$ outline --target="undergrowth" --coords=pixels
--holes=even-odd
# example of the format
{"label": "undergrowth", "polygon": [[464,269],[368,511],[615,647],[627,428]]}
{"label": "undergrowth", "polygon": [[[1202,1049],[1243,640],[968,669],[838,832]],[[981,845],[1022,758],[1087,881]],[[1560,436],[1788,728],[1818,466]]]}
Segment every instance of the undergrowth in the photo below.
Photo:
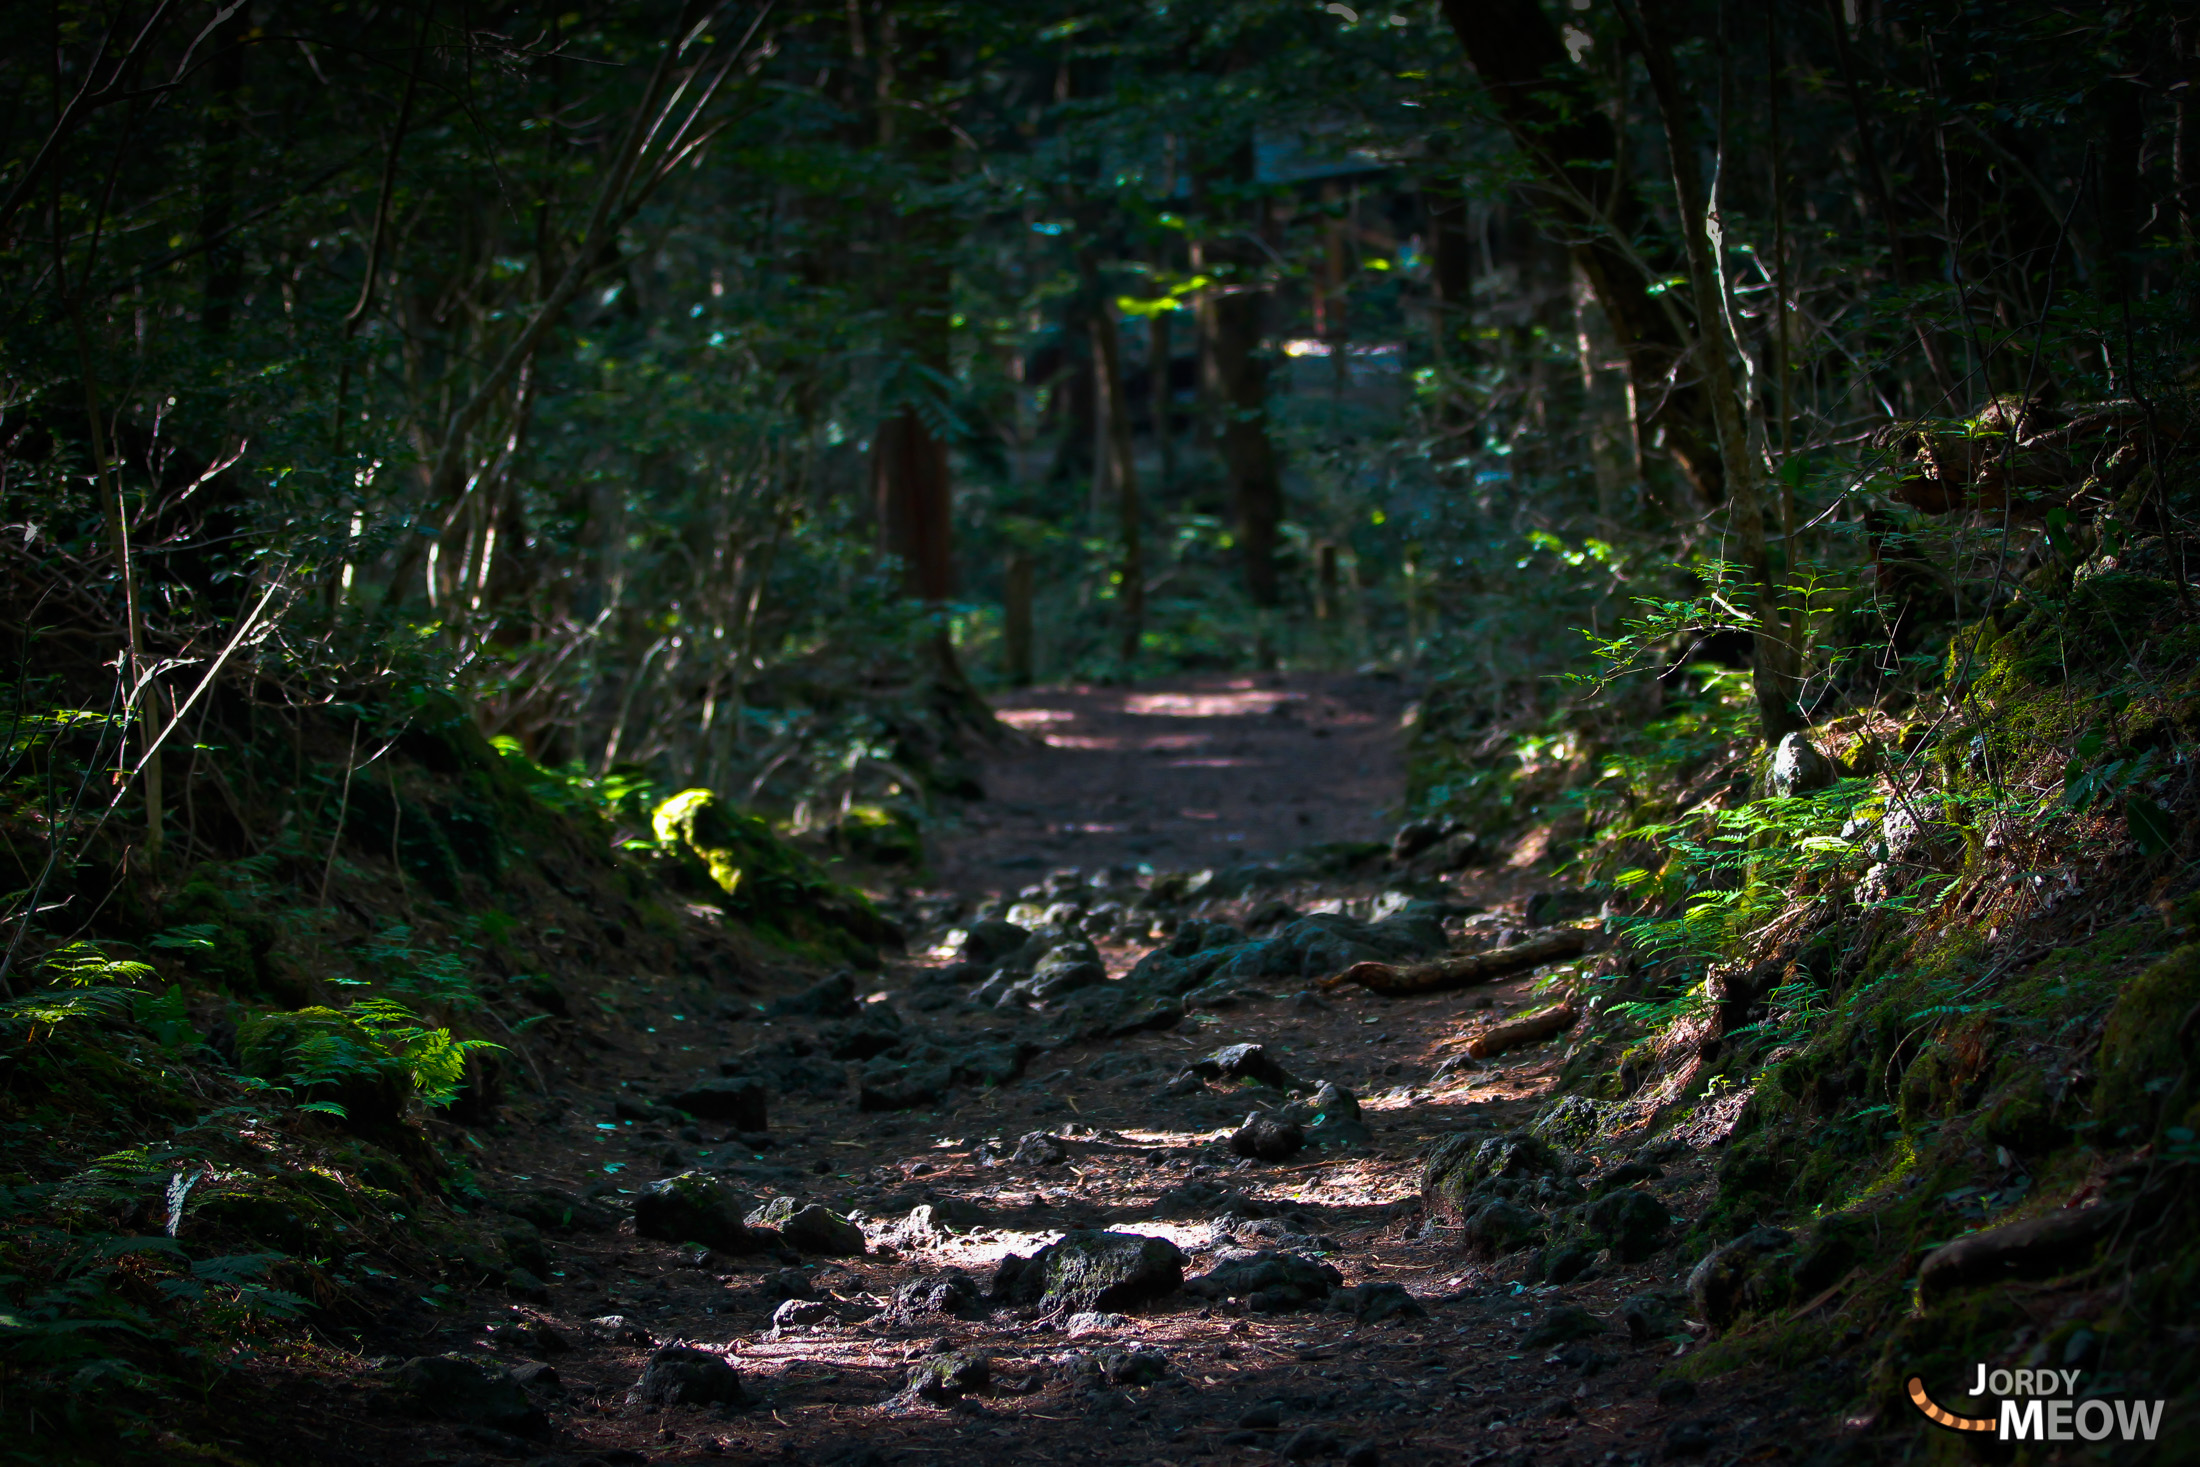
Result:
{"label": "undergrowth", "polygon": [[[1968,614],[1886,633],[1893,607],[1870,581],[1813,570],[1789,581],[1808,730],[1773,749],[1760,742],[1748,675],[1728,663],[1759,628],[1748,589],[1720,562],[1681,566],[1620,630],[1591,637],[1592,660],[1534,717],[1479,731],[1444,717],[1446,688],[1424,700],[1422,807],[1526,840],[1601,897],[1615,956],[1566,971],[1590,1017],[1569,1036],[1565,1083],[1600,1100],[1601,1146],[1623,1152],[1676,1139],[1715,1150],[1717,1190],[1681,1244],[1689,1263],[1758,1228],[1735,1316],[1681,1368],[1692,1375],[1814,1360],[1826,1410],[1872,1401],[1893,1429],[1909,1372],[1952,1381],[1972,1362],[2084,1361],[2103,1389],[2172,1398],[2164,1435],[2195,1411],[2191,1351],[2171,1328],[2200,1295],[2200,1262],[2185,1231],[2200,1208],[2200,1108],[2192,1091],[2191,1014],[2200,1013],[2199,664],[2190,606],[2150,504],[2130,500],[2080,531],[2063,515],[2006,564],[1982,562],[2007,591],[1972,585]],[[2033,1280],[2023,1309],[1977,1286],[1920,1296],[1920,1263],[1954,1239],[2088,1204],[2124,1209],[2132,1222],[2102,1243],[2008,1265]]]}

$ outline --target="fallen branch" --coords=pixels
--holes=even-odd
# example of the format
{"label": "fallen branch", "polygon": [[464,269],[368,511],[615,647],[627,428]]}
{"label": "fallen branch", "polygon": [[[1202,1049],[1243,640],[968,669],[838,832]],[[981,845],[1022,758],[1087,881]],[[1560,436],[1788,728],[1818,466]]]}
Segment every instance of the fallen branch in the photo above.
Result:
{"label": "fallen branch", "polygon": [[1319,984],[1327,990],[1352,981],[1386,996],[1400,996],[1474,985],[1582,953],[1587,948],[1588,934],[1577,928],[1560,927],[1519,942],[1478,953],[1449,956],[1432,962],[1401,966],[1369,961],[1359,963]]}
{"label": "fallen branch", "polygon": [[1475,1038],[1467,1047],[1467,1055],[1477,1059],[1487,1058],[1508,1050],[1540,1042],[1570,1028],[1579,1015],[1572,998],[1568,997],[1557,1006],[1492,1028]]}

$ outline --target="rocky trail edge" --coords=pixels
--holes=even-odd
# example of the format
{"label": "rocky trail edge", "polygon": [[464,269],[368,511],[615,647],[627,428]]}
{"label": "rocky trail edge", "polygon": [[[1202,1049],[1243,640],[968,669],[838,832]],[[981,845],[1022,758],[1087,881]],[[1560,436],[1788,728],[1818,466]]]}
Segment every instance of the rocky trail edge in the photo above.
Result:
{"label": "rocky trail edge", "polygon": [[1578,901],[1464,832],[1395,826],[1408,689],[1372,679],[1203,678],[1132,689],[1038,689],[998,709],[1018,735],[982,772],[990,793],[937,841],[931,885],[904,895],[920,927],[903,958],[750,1001],[703,1005],[644,985],[599,1029],[591,1065],[552,1071],[475,1142],[475,1180],[531,1267],[459,1300],[394,1294],[356,1345],[288,1361],[275,1414],[239,1429],[283,1459],[336,1463],[936,1462],[1629,1464],[1706,1453],[1723,1462],[1804,1456],[1815,1427],[1777,1373],[1744,1371],[1698,1386],[1670,1369],[1706,1331],[1675,1242],[1711,1187],[1707,1157],[1679,1138],[1630,1154],[1585,1154],[1567,1102],[1551,1102],[1565,1035],[1473,1057],[1510,1018],[1552,1010],[1559,984],[1595,954],[1451,990],[1391,998],[1334,978],[1352,965],[1501,950],[1564,928]]}

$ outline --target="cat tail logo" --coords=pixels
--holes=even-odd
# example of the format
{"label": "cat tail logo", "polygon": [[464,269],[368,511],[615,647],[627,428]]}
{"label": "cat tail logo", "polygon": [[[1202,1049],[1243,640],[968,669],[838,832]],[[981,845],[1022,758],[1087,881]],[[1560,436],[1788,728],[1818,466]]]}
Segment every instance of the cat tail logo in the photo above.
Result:
{"label": "cat tail logo", "polygon": [[1930,1398],[1921,1377],[1912,1376],[1907,1383],[1907,1392],[1910,1399],[1927,1418],[1941,1427],[1958,1432],[1990,1432],[1996,1430],[1998,1422],[1991,1418],[1974,1418],[1957,1415],[1942,1408]]}

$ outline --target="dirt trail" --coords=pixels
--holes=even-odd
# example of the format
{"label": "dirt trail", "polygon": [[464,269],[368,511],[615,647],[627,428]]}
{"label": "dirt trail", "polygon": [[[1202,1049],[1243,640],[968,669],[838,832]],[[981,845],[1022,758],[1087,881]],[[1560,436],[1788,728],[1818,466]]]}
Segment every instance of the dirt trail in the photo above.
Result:
{"label": "dirt trail", "polygon": [[[1141,861],[1165,872],[1379,834],[1400,787],[1397,684],[1216,679],[1126,690],[1042,690],[1006,703],[1003,717],[1034,736],[987,767],[991,797],[941,842],[940,927],[864,987],[853,1019],[691,1012],[642,982],[594,1082],[516,1119],[481,1158],[482,1188],[506,1200],[532,1191],[584,1205],[545,1229],[544,1290],[527,1300],[481,1295],[460,1311],[395,1300],[370,1345],[385,1361],[456,1350],[528,1367],[547,1432],[429,1424],[379,1406],[357,1371],[329,1370],[319,1399],[293,1403],[321,1435],[315,1461],[560,1463],[790,1459],[824,1464],[1063,1463],[1633,1463],[1715,1447],[1720,1461],[1793,1455],[1800,1441],[1774,1405],[1714,1412],[1659,1375],[1688,1334],[1632,1340],[1619,1305],[1649,1290],[1678,1297],[1684,1260],[1670,1246],[1638,1265],[1601,1258],[1563,1288],[1521,1280],[1526,1254],[1476,1259],[1419,1202],[1421,1154],[1446,1133],[1512,1131],[1534,1113],[1552,1083],[1564,1042],[1447,1068],[1473,1027],[1534,1002],[1529,979],[1403,1001],[1277,982],[1230,994],[1168,1026],[1061,1044],[1046,1031],[1051,1006],[979,1007],[930,945],[975,902],[1053,877],[1051,901],[1137,897],[1121,877],[1092,888],[1090,873]],[[1260,1313],[1264,1300],[1176,1291],[1079,1312],[982,1298],[1001,1263],[1082,1227],[1168,1239],[1196,1278],[1236,1249],[1288,1250],[1347,1286],[1327,1306]],[[856,1215],[869,1251],[840,1258],[713,1251],[638,1238],[619,1212],[649,1180],[700,1166],[756,1198],[784,1193]],[[1231,1154],[1228,1133],[1275,1093],[1179,1078],[1198,1055],[1248,1041],[1299,1079],[1336,1081],[1357,1095],[1369,1133],[1362,1144],[1261,1162]],[[1363,911],[1397,880],[1377,867],[1346,877],[1310,877],[1161,914],[1143,939],[1109,916],[1098,946],[1117,979],[1174,924],[1242,920],[1258,901]],[[955,1086],[908,1110],[863,1109],[878,1067],[899,1052],[950,1064],[1020,1042],[1047,1043],[1008,1084]],[[764,1062],[781,1065],[767,1136],[692,1125],[653,1104],[665,1091]],[[722,1353],[740,1373],[746,1405],[665,1405],[629,1397],[653,1351],[675,1341]],[[1516,874],[1462,872],[1444,889],[1454,941],[1500,941],[1521,926]],[[1685,1150],[1640,1173],[1675,1217],[1700,1208],[1707,1168]],[[869,1063],[828,1059],[853,1027],[888,1024],[905,1049]],[[987,1376],[910,1394],[912,1366],[989,1356]],[[1594,1332],[1576,1340],[1531,1334],[1570,1305],[1587,1311]]]}
{"label": "dirt trail", "polygon": [[1386,838],[1405,787],[1398,721],[1411,696],[1397,681],[1350,678],[1229,677],[1150,682],[1132,689],[1074,687],[1031,691],[997,700],[996,713],[1026,741],[995,756],[985,768],[989,799],[966,812],[962,830],[941,841],[939,868],[944,885],[967,895],[1021,886],[1049,867],[1068,864],[1089,868],[1132,863],[1182,870],[1244,861],[1320,842]]}

